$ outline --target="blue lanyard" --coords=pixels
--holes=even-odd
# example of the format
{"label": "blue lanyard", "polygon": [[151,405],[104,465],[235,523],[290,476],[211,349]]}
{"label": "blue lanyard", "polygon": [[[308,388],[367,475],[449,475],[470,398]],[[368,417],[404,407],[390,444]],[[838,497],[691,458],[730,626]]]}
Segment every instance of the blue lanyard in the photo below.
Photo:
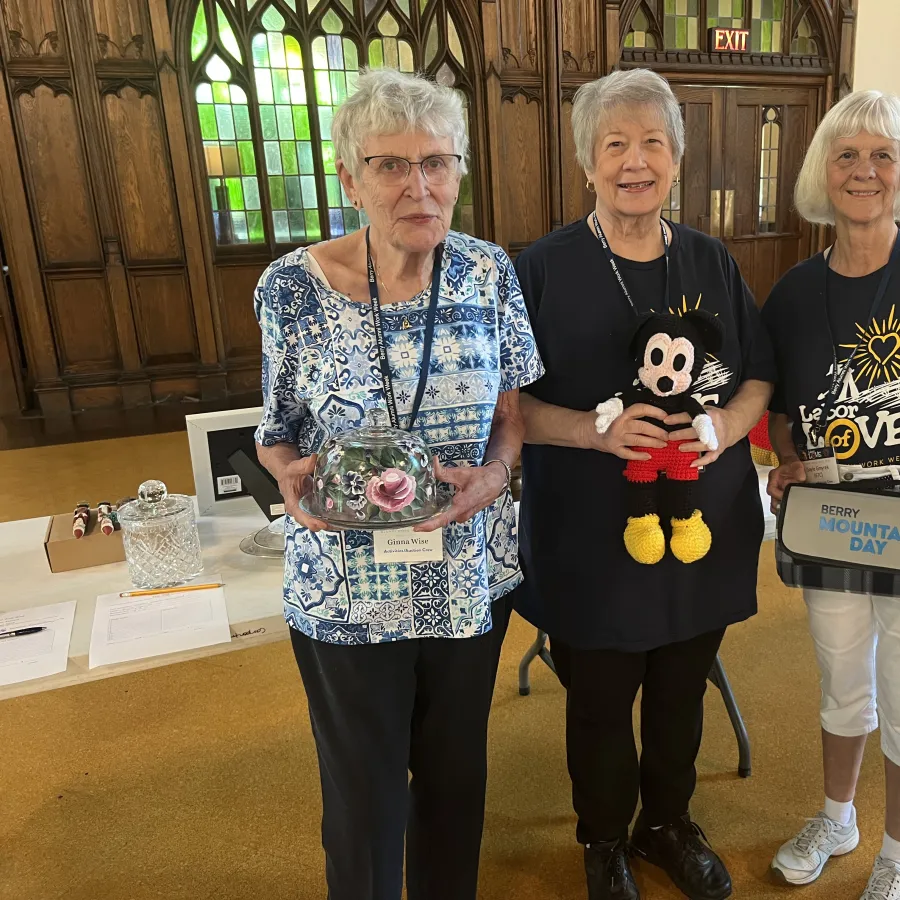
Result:
{"label": "blue lanyard", "polygon": [[[396,428],[400,427],[387,352],[387,347],[384,335],[382,313],[375,270],[371,255],[369,227],[365,234],[367,257],[367,265],[372,313],[383,389],[392,427]],[[439,294],[443,247],[440,243],[435,249],[431,289],[425,327],[420,374],[417,389],[412,407],[407,430],[411,430],[415,424],[422,401],[430,368],[431,353]]]}
{"label": "blue lanyard", "polygon": [[[854,358],[862,343],[861,339],[851,352],[842,368],[838,371],[837,353],[834,334],[828,311],[828,273],[830,266],[828,258],[825,259],[823,298],[825,309],[825,320],[833,353],[833,376],[829,390],[823,401],[821,415],[819,421],[810,427],[810,436],[814,445],[823,437],[828,425],[828,417],[843,387]],[[900,231],[893,244],[890,257],[881,278],[871,306],[867,322],[864,331],[868,331],[872,324],[884,299],[891,276],[900,261]]]}
{"label": "blue lanyard", "polygon": [[[636,315],[640,314],[633,300],[603,231],[595,211],[592,215],[592,220],[596,235],[600,242],[606,255],[623,294]],[[669,241],[664,222],[660,218],[660,225],[664,247],[666,270],[666,280],[663,311],[668,308],[669,281]]]}

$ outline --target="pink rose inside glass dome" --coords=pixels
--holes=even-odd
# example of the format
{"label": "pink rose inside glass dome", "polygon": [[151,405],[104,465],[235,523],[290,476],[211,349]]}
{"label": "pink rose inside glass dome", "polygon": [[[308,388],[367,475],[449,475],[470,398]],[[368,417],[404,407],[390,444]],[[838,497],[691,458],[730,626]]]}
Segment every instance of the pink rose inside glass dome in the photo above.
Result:
{"label": "pink rose inside glass dome", "polygon": [[366,497],[374,504],[386,512],[397,512],[412,503],[416,492],[416,483],[414,478],[410,475],[397,468],[388,468],[379,476],[374,476],[370,479],[366,488]]}

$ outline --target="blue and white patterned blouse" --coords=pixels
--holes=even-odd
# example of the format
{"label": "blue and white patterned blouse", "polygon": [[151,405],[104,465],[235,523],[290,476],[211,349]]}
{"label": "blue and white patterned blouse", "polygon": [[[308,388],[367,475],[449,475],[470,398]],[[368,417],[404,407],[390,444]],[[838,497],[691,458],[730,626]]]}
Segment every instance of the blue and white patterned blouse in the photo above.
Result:
{"label": "blue and white patterned blouse", "polygon": [[[371,531],[311,532],[287,517],[284,592],[285,618],[291,626],[316,639],[332,643],[361,644],[424,637],[466,638],[491,629],[491,603],[520,583],[514,502],[508,492],[470,521],[444,528],[444,559],[440,562],[375,564]],[[264,447],[291,441],[304,456],[317,451],[327,437],[363,425],[367,408],[385,406],[370,305],[353,301],[327,286],[311,270],[307,251],[301,248],[273,263],[262,276],[255,294],[256,313],[262,329],[264,413],[255,438]],[[429,377],[415,429],[445,466],[480,465],[487,445],[498,393],[525,386],[541,377],[543,370],[511,260],[498,246],[451,231],[446,240]],[[421,364],[424,323],[431,286],[408,302],[383,306],[384,329],[400,422],[408,421]]]}

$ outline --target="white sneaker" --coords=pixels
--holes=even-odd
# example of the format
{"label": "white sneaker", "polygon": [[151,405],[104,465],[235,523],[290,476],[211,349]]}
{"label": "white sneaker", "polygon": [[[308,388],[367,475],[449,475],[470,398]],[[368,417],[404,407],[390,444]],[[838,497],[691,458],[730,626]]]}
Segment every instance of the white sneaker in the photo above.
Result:
{"label": "white sneaker", "polygon": [[792,885],[806,885],[816,880],[830,857],[846,854],[856,848],[859,842],[859,834],[854,807],[851,822],[845,826],[829,818],[822,812],[807,820],[807,824],[796,837],[782,845],[771,864],[772,871],[777,879]]}
{"label": "white sneaker", "polygon": [[900,864],[886,859],[879,855],[876,859],[871,877],[860,900],[900,900]]}

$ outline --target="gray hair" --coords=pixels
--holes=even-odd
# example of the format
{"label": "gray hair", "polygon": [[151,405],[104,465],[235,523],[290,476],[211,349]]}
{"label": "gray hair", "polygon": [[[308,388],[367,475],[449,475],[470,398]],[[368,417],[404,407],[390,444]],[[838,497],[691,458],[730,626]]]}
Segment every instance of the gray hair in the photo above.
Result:
{"label": "gray hair", "polygon": [[[794,199],[796,209],[805,220],[814,224],[835,225],[834,210],[828,193],[827,166],[833,143],[836,139],[853,137],[862,131],[900,143],[900,97],[876,90],[852,92],[830,109],[819,125],[809,146],[795,186]],[[894,198],[894,219],[900,221],[900,190]]]}
{"label": "gray hair", "polygon": [[636,105],[643,105],[658,113],[670,142],[675,166],[679,165],[683,156],[685,143],[685,128],[679,104],[667,81],[651,70],[638,68],[626,71],[616,71],[602,78],[582,85],[575,94],[572,112],[572,123],[577,161],[587,172],[594,168],[594,148],[598,134],[604,122],[611,114]]}
{"label": "gray hair", "polygon": [[369,137],[380,134],[395,134],[422,131],[438,138],[451,137],[454,152],[462,156],[460,171],[464,175],[467,170],[466,161],[469,143],[462,96],[454,89],[432,81],[421,75],[407,74],[390,68],[364,70],[359,77],[357,90],[343,102],[334,115],[331,132],[336,154],[355,178],[359,176],[364,144]]}

